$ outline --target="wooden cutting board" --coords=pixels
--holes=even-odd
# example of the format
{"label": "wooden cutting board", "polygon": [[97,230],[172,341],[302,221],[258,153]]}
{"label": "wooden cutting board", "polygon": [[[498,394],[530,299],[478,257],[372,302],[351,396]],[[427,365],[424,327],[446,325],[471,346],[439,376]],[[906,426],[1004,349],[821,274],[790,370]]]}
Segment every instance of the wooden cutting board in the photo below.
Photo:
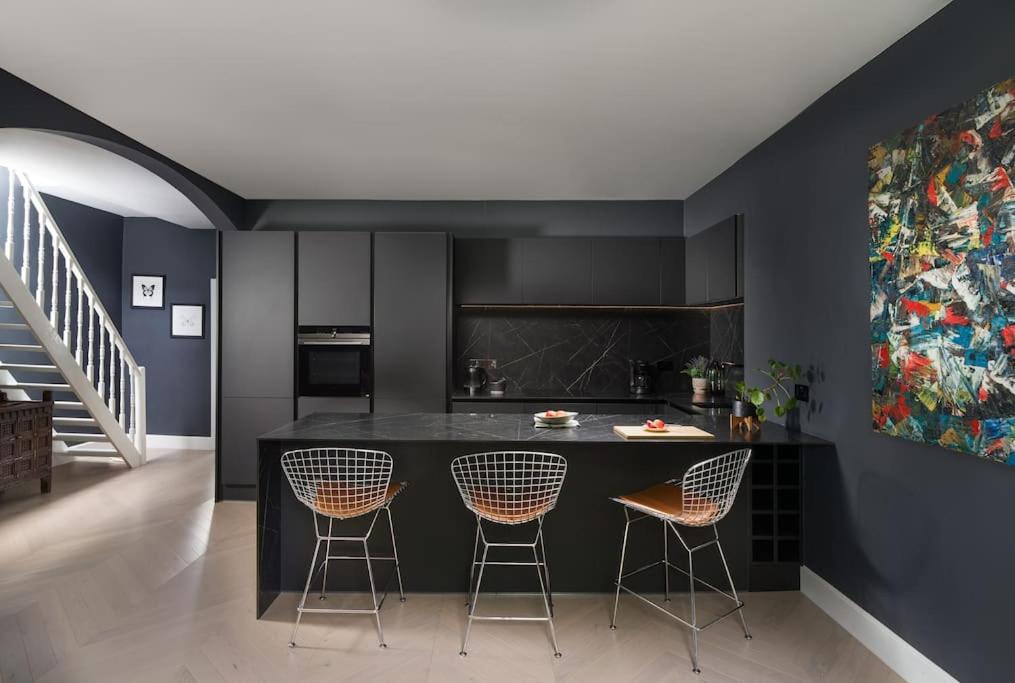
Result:
{"label": "wooden cutting board", "polygon": [[642,424],[637,426],[614,426],[614,432],[625,439],[632,440],[642,439],[673,440],[714,439],[715,435],[693,426],[669,425],[666,432],[651,432],[646,430]]}

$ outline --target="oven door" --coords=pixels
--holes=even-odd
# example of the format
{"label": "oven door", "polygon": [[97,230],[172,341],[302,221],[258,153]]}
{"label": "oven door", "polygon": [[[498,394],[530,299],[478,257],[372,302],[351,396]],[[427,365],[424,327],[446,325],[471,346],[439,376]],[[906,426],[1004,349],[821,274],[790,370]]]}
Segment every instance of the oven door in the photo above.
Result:
{"label": "oven door", "polygon": [[298,347],[298,396],[351,397],[370,397],[369,371],[370,363],[370,346],[322,342],[299,342]]}

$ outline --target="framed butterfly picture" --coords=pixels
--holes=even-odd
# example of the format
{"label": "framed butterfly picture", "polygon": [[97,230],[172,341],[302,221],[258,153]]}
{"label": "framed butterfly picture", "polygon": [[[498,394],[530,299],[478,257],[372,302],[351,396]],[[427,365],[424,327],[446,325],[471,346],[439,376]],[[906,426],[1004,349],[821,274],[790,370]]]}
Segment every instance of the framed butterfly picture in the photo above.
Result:
{"label": "framed butterfly picture", "polygon": [[166,276],[160,275],[133,274],[131,277],[132,287],[131,307],[135,309],[165,309],[165,290]]}

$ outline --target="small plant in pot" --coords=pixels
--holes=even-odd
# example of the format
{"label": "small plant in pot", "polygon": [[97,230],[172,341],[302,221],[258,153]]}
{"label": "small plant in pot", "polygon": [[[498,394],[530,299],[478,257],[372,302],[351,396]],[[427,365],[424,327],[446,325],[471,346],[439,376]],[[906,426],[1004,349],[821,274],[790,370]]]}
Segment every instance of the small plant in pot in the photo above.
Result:
{"label": "small plant in pot", "polygon": [[793,365],[770,359],[768,368],[761,373],[771,381],[764,387],[748,387],[745,382],[737,382],[732,408],[733,415],[737,417],[755,417],[762,423],[766,418],[764,403],[771,400],[775,402],[774,412],[777,416],[782,417],[797,407],[798,402],[786,385],[794,383],[801,376],[802,371],[799,365]]}
{"label": "small plant in pot", "polygon": [[710,362],[708,358],[703,356],[697,356],[688,361],[681,372],[691,378],[692,387],[694,394],[702,394],[706,392],[708,388],[708,380],[706,373]]}

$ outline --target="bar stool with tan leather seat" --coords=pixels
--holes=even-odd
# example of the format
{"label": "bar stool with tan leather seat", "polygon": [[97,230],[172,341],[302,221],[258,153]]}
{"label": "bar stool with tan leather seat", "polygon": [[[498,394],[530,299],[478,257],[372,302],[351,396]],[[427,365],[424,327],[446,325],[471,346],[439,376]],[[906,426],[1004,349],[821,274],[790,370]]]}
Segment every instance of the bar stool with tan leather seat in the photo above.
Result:
{"label": "bar stool with tan leather seat", "polygon": [[[393,499],[407,486],[407,482],[391,483],[392,459],[388,452],[341,448],[317,448],[288,451],[281,456],[281,465],[297,499],[312,510],[316,537],[315,548],[289,646],[293,647],[303,613],[360,614],[374,614],[380,647],[386,647],[379,613],[387,594],[387,588],[379,601],[371,561],[384,560],[394,562],[393,575],[397,577],[401,602],[405,601],[390,506]],[[365,560],[370,585],[372,609],[307,608],[305,603],[313,577],[323,570],[320,600],[325,601],[328,564],[333,560]],[[387,515],[393,551],[390,557],[370,556],[368,542],[382,510]],[[363,536],[333,535],[333,523],[373,514]],[[364,555],[331,555],[331,542],[349,542],[362,543]],[[327,534],[322,534],[318,516],[328,519]],[[325,548],[324,558],[318,566],[318,554],[323,544]]]}
{"label": "bar stool with tan leather seat", "polygon": [[[734,612],[739,613],[746,639],[752,638],[743,615],[744,603],[739,599],[720,543],[716,524],[726,516],[734,502],[751,454],[750,448],[724,454],[698,463],[688,469],[681,480],[671,480],[645,490],[611,499],[624,505],[626,522],[616,589],[615,602],[610,628],[615,630],[620,591],[624,590],[687,626],[692,630],[692,671],[700,673],[698,662],[698,633]],[[669,602],[669,570],[674,569],[689,577],[690,622],[623,585],[624,579],[659,565],[664,567],[665,600]],[[624,566],[629,528],[632,523],[649,517],[659,519],[663,525],[664,558],[624,574]],[[732,592],[726,592],[694,576],[693,552],[716,545]],[[719,593],[733,601],[733,607],[706,623],[698,624],[695,597],[695,581]],[[668,530],[672,531],[688,554],[688,571],[669,562],[668,543]],[[687,543],[677,526],[697,528],[711,527],[715,538],[694,546]],[[642,514],[632,519],[631,510]]]}
{"label": "bar stool with tan leather seat", "polygon": [[[537,452],[489,452],[460,456],[451,463],[452,474],[466,507],[476,515],[477,526],[469,579],[468,620],[460,654],[465,657],[473,620],[520,621],[543,621],[547,623],[555,657],[561,656],[555,635],[549,573],[543,539],[543,517],[556,506],[566,472],[566,460],[560,455]],[[535,566],[545,609],[545,617],[480,616],[475,613],[485,568],[489,565]],[[531,543],[490,542],[483,527],[484,520],[494,524],[515,526],[536,522],[536,532]],[[489,548],[528,548],[532,551],[533,562],[507,561],[491,561],[487,559]],[[477,560],[480,540],[484,543],[481,559]],[[477,564],[479,570],[473,593],[473,581]]]}

